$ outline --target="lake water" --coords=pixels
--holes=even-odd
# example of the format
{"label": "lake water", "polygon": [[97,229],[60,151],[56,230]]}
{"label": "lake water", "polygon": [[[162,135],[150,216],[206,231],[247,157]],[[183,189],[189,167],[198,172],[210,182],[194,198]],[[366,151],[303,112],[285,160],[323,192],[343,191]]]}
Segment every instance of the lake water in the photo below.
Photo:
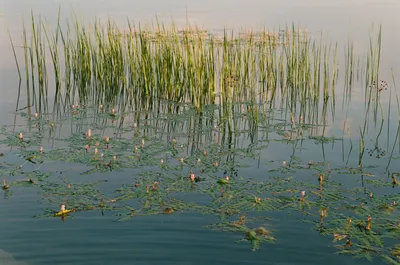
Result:
{"label": "lake water", "polygon": [[[9,185],[0,201],[0,264],[29,265],[64,264],[296,264],[400,264],[398,246],[400,217],[396,202],[400,203],[399,188],[390,176],[400,177],[398,126],[399,116],[391,70],[396,78],[400,70],[400,59],[397,55],[400,2],[394,0],[284,1],[61,1],[44,1],[0,0],[0,112],[0,154],[0,175]],[[148,25],[157,18],[169,24],[172,18],[179,29],[188,21],[210,31],[261,29],[265,27],[277,30],[293,23],[307,29],[312,36],[338,42],[339,57],[343,58],[343,48],[349,38],[354,41],[354,51],[357,56],[368,54],[370,30],[382,24],[382,53],[379,78],[389,84],[380,94],[381,109],[375,122],[372,114],[365,118],[364,87],[360,81],[354,85],[351,104],[343,105],[343,77],[338,78],[335,107],[329,102],[326,116],[321,105],[314,109],[315,113],[294,123],[284,103],[272,111],[264,101],[257,105],[239,102],[228,115],[217,115],[222,107],[212,106],[200,113],[191,106],[181,106],[177,113],[168,112],[168,102],[161,102],[162,110],[112,112],[111,108],[100,109],[98,105],[70,108],[56,117],[50,113],[40,113],[40,118],[28,117],[23,102],[16,113],[19,78],[7,30],[13,39],[19,62],[23,66],[22,35],[22,19],[30,21],[30,10],[46,18],[50,27],[55,27],[59,6],[62,21],[70,17],[70,9],[79,10],[84,21],[113,19],[122,28],[126,28],[126,18]],[[360,134],[368,119],[364,152],[360,169]],[[76,211],[62,217],[54,217],[61,204]],[[258,227],[267,228],[268,234],[251,235]],[[230,120],[234,120],[234,133],[227,130]],[[190,181],[190,172],[203,181]],[[88,140],[87,130],[92,129],[93,136]],[[372,219],[371,228],[367,229],[369,215]],[[259,111],[256,119],[252,115],[255,109]],[[18,139],[19,132],[23,132],[23,140]],[[27,101],[22,91],[21,102]],[[27,90],[22,81],[21,91]],[[307,192],[302,200],[301,191]],[[343,76],[344,67],[338,71]],[[181,166],[180,157],[185,159]]]}

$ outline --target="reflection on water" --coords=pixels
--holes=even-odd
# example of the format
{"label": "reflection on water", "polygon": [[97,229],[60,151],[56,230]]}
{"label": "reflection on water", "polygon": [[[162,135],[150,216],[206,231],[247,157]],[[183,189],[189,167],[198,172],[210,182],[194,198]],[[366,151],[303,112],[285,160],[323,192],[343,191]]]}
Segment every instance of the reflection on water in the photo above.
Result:
{"label": "reflection on water", "polygon": [[[144,110],[119,112],[102,106],[84,107],[75,106],[57,117],[43,113],[36,117],[21,110],[18,116],[26,125],[1,129],[0,140],[5,155],[1,157],[1,173],[8,181],[0,211],[4,228],[0,233],[2,241],[14,253],[31,264],[95,264],[101,261],[116,264],[126,264],[126,260],[138,260],[144,264],[174,264],[178,262],[231,264],[237,262],[264,263],[267,258],[271,264],[299,264],[316,262],[358,264],[365,264],[365,260],[354,261],[351,257],[333,254],[338,251],[346,251],[343,246],[352,244],[349,254],[373,258],[376,265],[383,256],[372,253],[388,253],[393,240],[387,239],[387,247],[380,246],[385,237],[396,238],[397,228],[386,230],[399,216],[393,203],[400,200],[397,188],[387,176],[384,169],[391,157],[385,154],[379,159],[368,156],[364,158],[363,167],[358,167],[358,152],[349,148],[352,140],[347,138],[318,137],[320,125],[307,122],[292,122],[289,116],[282,116],[282,110],[262,112],[255,116],[240,104],[234,106],[232,115],[218,114],[220,106],[206,106],[203,112],[198,112],[195,107],[187,105],[170,108],[167,102],[159,102],[154,110]],[[57,215],[61,206],[73,212],[61,217]],[[396,163],[389,168],[394,177],[400,169]],[[371,253],[358,252],[371,243]],[[364,222],[370,214],[374,221],[368,225]],[[298,244],[304,238],[312,239],[308,244]],[[232,127],[229,131],[227,116],[232,118]],[[346,226],[349,215],[354,225]],[[39,251],[47,246],[52,253]]]}
{"label": "reflection on water", "polygon": [[[400,201],[397,182],[400,178],[398,110],[395,101],[396,92],[388,69],[397,67],[400,61],[394,54],[400,42],[396,34],[400,2],[387,0],[373,1],[196,1],[48,1],[2,1],[0,8],[0,92],[0,124],[7,125],[0,129],[0,175],[5,182],[0,207],[0,245],[14,255],[0,249],[0,264],[78,264],[125,264],[129,261],[138,264],[333,264],[366,264],[370,258],[373,264],[396,264],[398,257],[399,214],[397,206]],[[125,29],[126,17],[136,22],[147,23],[157,17],[169,23],[171,16],[178,27],[185,25],[187,19],[203,28],[217,31],[223,28],[261,29],[265,26],[277,29],[293,22],[308,28],[310,34],[318,39],[321,31],[339,45],[341,56],[349,35],[354,41],[354,53],[363,54],[369,45],[368,32],[372,23],[383,25],[382,62],[379,78],[388,82],[388,88],[370,97],[371,107],[368,112],[365,91],[375,91],[361,82],[354,82],[354,91],[348,94],[344,80],[339,79],[335,99],[310,101],[305,96],[301,102],[288,97],[275,99],[279,104],[273,105],[258,98],[243,102],[224,101],[220,104],[204,104],[200,110],[197,105],[154,100],[132,109],[127,105],[88,105],[66,102],[54,113],[41,110],[26,109],[21,105],[14,117],[18,86],[18,77],[6,27],[7,23],[16,46],[21,45],[22,16],[28,21],[30,9],[45,16],[51,28],[55,25],[57,9],[61,4],[62,20],[70,16],[70,7],[81,11],[84,20],[112,18]],[[57,216],[60,206],[72,212]],[[23,62],[23,52],[17,48],[17,57]],[[23,93],[19,102],[28,102]],[[50,90],[49,99],[51,105],[54,97]]]}

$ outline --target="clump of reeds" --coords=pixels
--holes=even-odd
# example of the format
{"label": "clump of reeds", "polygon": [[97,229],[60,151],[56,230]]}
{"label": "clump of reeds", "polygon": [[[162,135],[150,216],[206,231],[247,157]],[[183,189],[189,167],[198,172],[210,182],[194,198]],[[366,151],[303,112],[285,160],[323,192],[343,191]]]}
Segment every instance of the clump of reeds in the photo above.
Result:
{"label": "clump of reeds", "polygon": [[[288,99],[293,109],[295,104],[310,98],[317,99],[322,95],[326,101],[330,96],[334,99],[334,89],[338,73],[337,46],[314,39],[304,30],[294,26],[285,28],[283,31],[233,32],[224,31],[223,35],[212,34],[200,28],[189,25],[180,31],[174,24],[167,26],[159,22],[154,28],[143,27],[128,20],[128,27],[122,31],[111,19],[104,24],[97,20],[86,26],[76,15],[72,17],[65,28],[60,26],[60,20],[53,31],[49,30],[39,17],[38,21],[32,13],[30,34],[24,26],[23,35],[25,55],[26,80],[28,95],[32,95],[33,105],[40,111],[46,106],[50,76],[54,78],[56,94],[54,102],[74,102],[77,98],[81,105],[90,101],[99,104],[115,105],[120,102],[134,106],[152,106],[155,98],[161,98],[177,102],[189,102],[199,110],[206,104],[220,103],[227,110],[232,102],[254,100],[262,100],[275,101],[279,95]],[[52,63],[49,67],[46,63],[46,54],[50,54]]]}

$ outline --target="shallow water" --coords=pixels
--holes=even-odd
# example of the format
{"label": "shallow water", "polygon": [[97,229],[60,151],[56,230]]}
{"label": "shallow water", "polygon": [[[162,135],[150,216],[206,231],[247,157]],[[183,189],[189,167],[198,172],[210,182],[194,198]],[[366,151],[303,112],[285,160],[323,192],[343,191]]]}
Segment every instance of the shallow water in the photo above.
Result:
{"label": "shallow water", "polygon": [[[368,32],[372,24],[382,24],[384,35],[380,79],[391,80],[391,67],[396,72],[400,62],[396,52],[400,42],[396,34],[400,5],[399,1],[301,1],[221,1],[217,3],[209,1],[112,1],[2,1],[0,5],[0,112],[0,125],[6,125],[0,134],[0,175],[6,178],[9,187],[0,203],[0,250],[0,264],[9,264],[189,264],[368,264],[367,259],[353,259],[352,255],[337,255],[346,240],[334,242],[333,232],[342,233],[349,215],[355,223],[372,215],[372,233],[392,234],[385,229],[400,218],[397,207],[390,215],[380,214],[379,206],[398,200],[398,186],[391,187],[391,173],[399,172],[399,144],[396,138],[398,117],[393,94],[391,114],[386,113],[384,130],[378,140],[385,153],[379,157],[368,155],[368,150],[374,148],[379,126],[371,121],[366,140],[367,151],[363,158],[364,169],[358,171],[359,155],[359,128],[364,122],[362,91],[355,89],[352,104],[342,109],[340,92],[335,112],[327,115],[328,125],[323,133],[322,126],[292,125],[286,111],[275,111],[266,123],[259,120],[257,134],[251,134],[247,122],[251,119],[237,107],[237,121],[241,123],[234,134],[213,129],[213,124],[223,120],[204,119],[197,128],[194,124],[200,119],[194,112],[167,120],[154,118],[150,126],[145,126],[145,116],[141,115],[137,136],[133,136],[132,112],[119,130],[120,121],[106,116],[101,119],[76,117],[70,109],[60,121],[49,115],[36,121],[23,110],[14,115],[18,88],[18,77],[6,28],[7,24],[17,46],[22,27],[22,16],[28,21],[30,8],[46,17],[50,24],[55,22],[57,10],[61,4],[62,18],[68,18],[70,6],[80,9],[85,20],[111,17],[124,26],[125,16],[144,23],[154,20],[155,15],[168,22],[171,16],[177,25],[184,25],[187,17],[192,22],[211,30],[226,28],[278,28],[294,22],[307,27],[312,34],[326,33],[334,41],[344,44],[349,36],[355,41],[356,53],[364,53],[368,46]],[[208,225],[237,221],[241,214],[261,218],[247,225],[252,229],[265,225],[277,242],[262,242],[256,252],[243,231],[213,231]],[[84,134],[90,127],[100,143],[99,152],[104,152],[107,162],[117,155],[117,162],[109,168],[93,158],[94,147],[90,146],[90,154],[83,151],[87,140]],[[373,257],[371,264],[385,264],[379,257],[388,253],[396,242],[390,237]],[[271,209],[259,209],[253,198],[259,196],[267,203],[278,198],[281,193],[290,203],[281,198]],[[63,220],[53,215],[64,202],[68,209],[78,209]],[[323,224],[330,233],[319,232],[320,209],[328,207],[328,215]],[[25,139],[38,140],[26,148],[16,137],[22,130]],[[159,191],[146,195],[146,185],[152,186],[155,180],[160,183]],[[191,184],[188,171],[204,177],[205,181]],[[230,175],[231,184],[214,189],[218,180]],[[383,91],[381,100],[387,112],[390,96],[389,91]],[[328,196],[344,194],[337,202],[318,195],[323,191]],[[172,214],[162,214],[167,203],[176,208]],[[298,200],[302,189],[306,191],[308,204]],[[103,136],[111,136],[110,149],[104,146]],[[353,249],[363,236],[354,232]],[[347,119],[350,134],[343,133],[343,121]],[[238,210],[233,214],[216,214],[220,210]],[[323,189],[318,182],[318,174],[324,174]],[[36,154],[35,165],[24,158]],[[30,177],[35,181],[33,185],[21,181]],[[179,157],[185,157],[184,167],[179,166]],[[47,121],[55,121],[55,130],[51,129]],[[165,128],[182,125],[167,133]],[[97,186],[92,183],[100,180],[108,181]],[[130,218],[130,207],[138,213]],[[145,148],[140,147],[142,138],[146,138]],[[98,105],[89,109],[97,115]],[[173,148],[172,139],[178,139],[177,147]],[[44,155],[38,152],[40,146],[44,146]],[[304,137],[299,136],[299,127],[304,131]],[[290,141],[281,132],[291,135]],[[327,162],[333,170],[328,173]],[[219,166],[214,168],[215,161],[219,161]],[[292,177],[294,182],[284,182]],[[308,169],[309,159],[313,164]],[[355,208],[345,207],[347,203]]]}
{"label": "shallow water", "polygon": [[[145,148],[141,148],[138,155],[132,151],[135,141],[139,147],[144,131],[138,129],[138,136],[128,138],[132,145],[127,146],[119,140],[118,133],[113,137],[109,149],[100,144],[99,150],[107,155],[118,154],[119,166],[129,168],[85,175],[86,170],[93,169],[93,146],[88,154],[81,145],[67,147],[76,141],[85,142],[84,129],[75,127],[85,119],[72,122],[73,131],[81,131],[71,140],[64,129],[64,135],[41,133],[44,137],[38,144],[44,146],[44,154],[38,154],[38,145],[26,149],[10,138],[4,142],[16,146],[3,150],[7,154],[1,158],[3,172],[11,188],[5,192],[0,212],[2,225],[1,236],[1,245],[17,259],[30,264],[124,264],[128,261],[134,261],[140,264],[202,264],[211,262],[221,264],[263,263],[278,264],[339,264],[365,264],[365,259],[353,260],[350,256],[336,255],[338,242],[332,242],[332,235],[320,235],[314,229],[318,222],[319,201],[328,206],[330,212],[326,221],[329,228],[342,212],[338,206],[316,196],[320,188],[316,179],[319,171],[327,174],[325,161],[329,161],[333,171],[326,176],[323,191],[339,193],[348,189],[351,195],[342,201],[355,206],[360,202],[369,203],[368,195],[371,191],[381,201],[388,194],[398,197],[397,187],[380,188],[378,184],[364,182],[360,175],[370,172],[377,175],[365,179],[379,179],[391,183],[384,171],[388,157],[379,160],[366,157],[363,164],[377,166],[377,168],[366,168],[364,173],[350,174],[345,172],[357,163],[357,152],[351,153],[347,167],[341,156],[343,151],[340,140],[323,146],[307,139],[296,147],[289,143],[273,141],[281,138],[273,133],[269,134],[269,146],[253,152],[246,147],[250,144],[247,130],[236,137],[231,149],[213,144],[214,133],[211,128],[205,129],[202,144],[209,153],[204,158],[198,144],[186,146],[185,131],[171,132],[167,135],[150,133]],[[235,199],[252,200],[252,194],[266,199],[275,197],[267,190],[258,190],[266,183],[273,182],[272,176],[280,179],[293,178],[294,183],[286,187],[293,188],[294,195],[289,193],[287,198],[296,198],[302,189],[306,190],[311,208],[299,211],[302,204],[295,199],[294,204],[267,210],[258,211],[255,203],[250,202],[244,212],[248,218],[265,217],[271,220],[259,220],[248,226],[255,227],[263,225],[271,229],[276,243],[262,243],[257,251],[253,252],[249,242],[237,243],[246,235],[242,232],[225,232],[213,231],[206,226],[224,221],[235,221],[239,214],[218,216],[208,213],[232,203],[232,209],[236,209]],[[220,205],[215,200],[219,197],[218,187],[215,191],[216,198],[209,197],[216,179],[231,175],[233,197]],[[169,203],[171,197],[189,204],[183,208],[175,207],[175,212],[169,215],[162,214],[163,202]],[[67,207],[78,209],[63,221],[52,215],[60,203],[67,203]],[[144,202],[141,198],[146,184],[151,186],[156,179],[159,183],[162,194],[151,193]],[[177,155],[171,155],[172,143],[167,138],[179,132],[181,136],[178,140]],[[206,180],[192,185],[187,175],[191,169]],[[37,154],[36,162],[44,160],[43,164],[24,163],[26,155],[33,152]],[[262,146],[266,143],[261,127],[253,147]],[[37,129],[34,125],[29,132],[23,132],[27,139],[34,140]],[[107,135],[107,130],[93,130],[93,137],[103,139],[98,133]],[[213,159],[221,161],[219,167],[209,172]],[[138,210],[138,215],[130,218],[127,206]],[[82,163],[72,164],[64,162],[82,156]],[[35,184],[20,185],[28,176],[34,179]],[[280,182],[272,186],[272,191],[285,190]],[[187,161],[181,169],[177,160],[183,156]],[[101,180],[108,181],[99,185],[99,190],[90,184]],[[364,215],[348,212],[355,219],[364,219]],[[310,158],[315,163],[323,163],[308,168],[307,162]],[[393,162],[390,171],[399,170],[398,165]],[[125,164],[136,160],[137,155],[143,157],[132,165]],[[105,208],[96,206],[104,198]],[[139,206],[147,200],[152,201],[149,206]],[[281,166],[282,160],[287,160],[287,168]],[[160,157],[164,159],[165,167],[159,163]],[[377,256],[373,264],[381,264]],[[336,184],[345,185],[336,191]],[[202,160],[200,165],[196,163],[198,157]],[[140,183],[139,187],[134,188],[133,183]],[[110,202],[111,197],[116,199],[115,203]],[[231,194],[229,186],[225,193]],[[49,177],[40,177],[49,172]],[[397,211],[391,218],[396,219]],[[53,144],[53,139],[60,139]]]}

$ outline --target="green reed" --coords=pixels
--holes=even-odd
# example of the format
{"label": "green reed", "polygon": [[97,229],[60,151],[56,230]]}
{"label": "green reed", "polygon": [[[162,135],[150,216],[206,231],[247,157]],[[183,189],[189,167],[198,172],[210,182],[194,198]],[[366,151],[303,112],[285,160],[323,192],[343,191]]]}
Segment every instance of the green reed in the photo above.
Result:
{"label": "green reed", "polygon": [[[37,112],[47,111],[48,107],[48,81],[54,81],[55,92],[54,105],[64,104],[64,111],[77,101],[81,105],[92,103],[116,108],[121,114],[128,109],[143,110],[162,108],[158,100],[192,104],[201,114],[206,106],[216,103],[221,106],[218,110],[224,130],[232,133],[237,130],[234,119],[235,103],[245,103],[247,110],[258,111],[257,104],[267,102],[271,108],[284,107],[291,113],[294,127],[305,119],[314,124],[323,124],[323,140],[325,135],[327,109],[330,105],[334,119],[335,99],[335,88],[339,79],[340,65],[338,55],[338,45],[325,42],[322,34],[316,38],[294,25],[277,31],[251,31],[237,32],[224,30],[223,35],[213,34],[188,23],[184,29],[178,29],[174,24],[166,25],[160,22],[148,27],[127,20],[127,29],[121,30],[112,19],[104,23],[99,20],[86,24],[76,15],[62,27],[59,17],[54,31],[50,30],[39,18],[37,22],[32,12],[30,35],[24,26],[23,32],[25,68],[25,74],[29,106],[34,104]],[[360,73],[364,76],[366,111],[364,124],[360,129],[360,165],[364,151],[364,138],[368,128],[370,107],[375,91],[374,118],[378,110],[382,111],[381,132],[385,114],[380,106],[378,89],[381,41],[381,28],[376,39],[371,33],[369,51],[367,55],[366,66]],[[353,44],[349,39],[345,47],[344,74],[346,104],[350,101],[355,72],[355,60]],[[50,54],[52,64],[46,64],[46,54]],[[322,116],[317,112],[323,101]],[[174,111],[171,104],[170,112],[178,112],[178,106]]]}
{"label": "green reed", "polygon": [[[75,15],[62,27],[58,18],[55,30],[50,30],[40,18],[36,20],[32,12],[31,19],[31,33],[24,26],[23,37],[25,51],[26,85],[33,96],[33,101],[38,111],[45,110],[48,94],[48,82],[54,80],[56,103],[63,98],[65,106],[77,101],[83,104],[93,101],[99,104],[115,104],[121,100],[133,107],[138,105],[149,106],[155,97],[180,102],[189,102],[201,109],[206,104],[249,100],[268,101],[273,105],[279,94],[290,100],[293,109],[296,102],[311,98],[318,99],[321,90],[325,98],[334,97],[334,88],[338,72],[337,55],[337,44],[333,51],[329,43],[322,44],[322,35],[320,40],[315,40],[301,29],[294,26],[275,32],[265,30],[258,32],[225,32],[221,37],[189,24],[184,29],[179,29],[173,24],[167,26],[158,21],[151,27],[147,27],[127,21],[128,28],[122,30],[110,19],[105,24],[97,20],[86,25]],[[46,54],[51,56],[51,64],[46,63]],[[331,69],[332,59],[334,64]]]}
{"label": "green reed", "polygon": [[[201,113],[205,105],[216,104],[220,105],[220,115],[225,114],[227,130],[235,130],[231,116],[236,102],[268,103],[271,109],[278,107],[288,108],[298,119],[303,118],[313,122],[319,122],[319,114],[315,111],[320,103],[324,102],[324,111],[330,105],[333,116],[335,107],[335,91],[341,68],[338,43],[325,42],[322,34],[316,38],[300,28],[293,25],[280,30],[242,31],[237,32],[224,30],[223,34],[215,34],[187,23],[186,27],[179,29],[174,23],[166,25],[157,20],[155,24],[146,26],[127,20],[124,31],[111,20],[104,22],[97,19],[87,24],[75,14],[63,25],[58,18],[55,28],[50,30],[41,18],[37,19],[31,14],[31,32],[24,26],[23,31],[25,74],[27,90],[28,106],[34,105],[37,113],[48,110],[48,82],[55,88],[54,107],[63,105],[64,111],[77,102],[81,105],[92,103],[109,107],[116,107],[118,113],[128,109],[139,110],[160,108],[158,99],[174,102],[193,104]],[[367,57],[367,66],[362,72],[366,83],[371,84],[376,80],[379,67],[380,35],[377,40],[370,38],[371,49]],[[346,95],[350,95],[353,82],[355,60],[352,44],[350,40],[345,48],[344,70]],[[366,94],[371,91],[367,85]],[[50,63],[45,58],[50,55]]]}
{"label": "green reed", "polygon": [[380,102],[380,90],[381,90],[379,77],[380,59],[381,54],[382,34],[382,30],[379,26],[378,34],[376,40],[374,40],[374,36],[371,33],[370,38],[369,51],[367,57],[367,62],[365,72],[365,105],[366,105],[364,122],[363,126],[359,128],[360,132],[359,159],[359,165],[361,166],[363,157],[365,150],[365,135],[368,129],[369,118],[371,109],[371,104],[373,104],[373,114],[375,125],[377,122],[377,114],[380,109],[381,113],[381,125],[378,138],[382,130],[384,119],[384,112],[382,106]]}
{"label": "green reed", "polygon": [[354,62],[355,58],[354,51],[354,44],[349,39],[346,44],[345,51],[345,71],[344,92],[343,105],[348,102],[351,101],[351,93],[354,82]]}
{"label": "green reed", "polygon": [[[27,100],[27,104],[29,112],[28,114],[30,115],[31,113],[30,114],[31,107],[30,109],[31,104],[31,100],[30,95],[31,95],[31,91],[29,90],[30,86],[29,65],[29,53],[31,49],[30,48],[28,45],[27,38],[26,29],[24,25],[23,30],[23,42],[24,54],[25,70],[26,86]],[[34,93],[34,75],[32,75],[32,90]],[[34,68],[32,67],[31,67],[32,69]]]}

